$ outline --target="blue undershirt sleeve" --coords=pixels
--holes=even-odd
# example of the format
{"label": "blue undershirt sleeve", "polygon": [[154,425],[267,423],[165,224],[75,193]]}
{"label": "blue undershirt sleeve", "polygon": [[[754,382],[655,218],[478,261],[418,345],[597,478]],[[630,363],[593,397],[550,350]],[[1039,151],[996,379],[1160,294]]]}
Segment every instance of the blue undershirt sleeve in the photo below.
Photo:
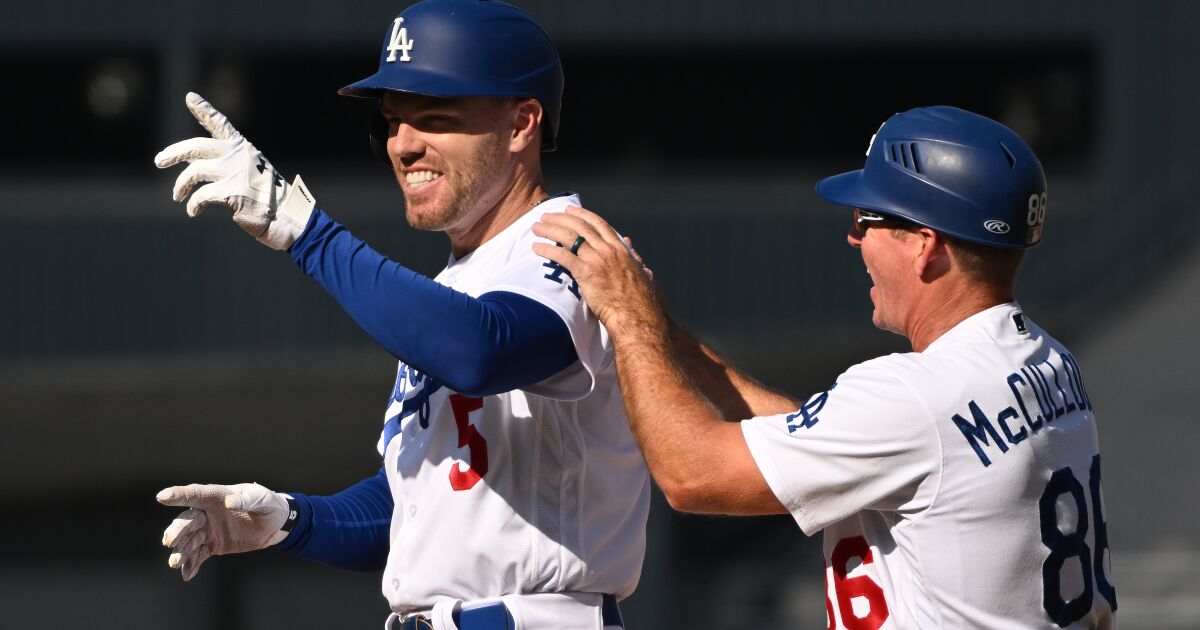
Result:
{"label": "blue undershirt sleeve", "polygon": [[366,479],[336,494],[325,497],[288,492],[297,501],[298,515],[294,528],[276,548],[300,557],[334,567],[353,571],[370,572],[382,570],[385,566],[389,547],[389,534],[393,501],[383,469],[376,475]]}
{"label": "blue undershirt sleeve", "polygon": [[289,251],[294,261],[328,291],[350,315],[370,335],[397,358],[438,380],[453,391],[472,396],[484,396],[510,391],[542,381],[576,362],[577,353],[565,322],[549,307],[523,295],[504,291],[486,293],[476,298],[449,288],[383,257],[319,209],[315,209],[306,230]]}

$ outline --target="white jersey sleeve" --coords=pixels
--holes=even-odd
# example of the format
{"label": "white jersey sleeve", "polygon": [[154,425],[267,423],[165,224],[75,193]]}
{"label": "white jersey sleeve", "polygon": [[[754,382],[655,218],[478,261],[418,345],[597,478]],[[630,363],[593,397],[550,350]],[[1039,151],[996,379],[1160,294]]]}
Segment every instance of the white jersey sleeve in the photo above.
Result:
{"label": "white jersey sleeve", "polygon": [[1114,628],[1117,598],[1111,575],[1107,520],[1104,514],[1096,422],[1080,366],[1067,349],[1026,317],[1017,304],[1008,302],[971,315],[920,352],[890,355],[850,368],[829,391],[810,398],[797,413],[746,420],[742,428],[752,454],[769,485],[807,534],[822,530],[828,627],[849,630],[866,627],[882,630],[985,628],[1000,630]]}
{"label": "white jersey sleeve", "polygon": [[[567,270],[556,263],[531,255],[513,255],[508,263],[489,283],[487,292],[502,291],[518,294],[541,303],[556,313],[566,323],[580,362],[543,381],[523,388],[528,393],[560,400],[578,400],[591,392],[595,384],[595,376],[612,360],[607,332],[582,299],[577,283]],[[548,200],[520,219],[508,229],[519,232],[513,242],[514,249],[530,251],[534,242],[551,242],[533,234],[531,228],[544,212],[560,211],[568,205],[579,205],[578,198],[572,195]]]}
{"label": "white jersey sleeve", "polygon": [[863,509],[918,512],[932,501],[939,440],[931,423],[895,422],[898,417],[929,417],[928,411],[906,384],[892,376],[887,364],[891,357],[884,357],[854,367],[842,374],[828,391],[811,396],[797,412],[756,418],[742,422],[743,434],[770,487],[808,536]]}

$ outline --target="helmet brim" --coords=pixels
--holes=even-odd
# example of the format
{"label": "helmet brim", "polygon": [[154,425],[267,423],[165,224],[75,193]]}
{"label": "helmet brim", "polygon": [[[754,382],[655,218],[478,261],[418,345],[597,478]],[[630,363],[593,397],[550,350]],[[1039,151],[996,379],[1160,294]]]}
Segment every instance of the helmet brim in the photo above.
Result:
{"label": "helmet brim", "polygon": [[443,98],[451,98],[473,96],[507,96],[529,98],[537,98],[537,95],[524,90],[516,90],[509,86],[476,83],[468,85],[457,79],[438,73],[413,68],[405,70],[403,81],[398,81],[395,73],[382,71],[337,90],[339,95],[362,98],[381,98],[385,92],[395,92],[410,93]]}
{"label": "helmet brim", "polygon": [[890,206],[887,199],[875,193],[865,183],[863,169],[852,171],[824,178],[816,183],[816,192],[826,201],[832,204],[874,211],[895,216],[895,212]]}
{"label": "helmet brim", "polygon": [[372,76],[341,88],[337,92],[338,95],[360,98],[380,98],[384,88],[377,83],[377,74]]}
{"label": "helmet brim", "polygon": [[924,226],[955,238],[1003,249],[1030,247],[1032,244],[1011,244],[984,239],[952,226],[936,226],[898,207],[895,198],[877,194],[864,180],[864,169],[827,177],[817,182],[816,191],[825,201],[836,205],[857,208],[899,218],[915,224]]}
{"label": "helmet brim", "polygon": [[471,94],[464,94],[454,88],[454,82],[448,80],[440,74],[409,68],[405,73],[403,84],[398,84],[394,73],[380,72],[337,90],[339,95],[362,98],[380,98],[387,92],[399,92],[446,98],[465,96],[489,96],[490,94],[477,93],[486,90],[477,90]]}
{"label": "helmet brim", "polygon": [[[406,69],[404,85],[398,85],[394,74],[382,71],[339,89],[337,93],[343,96],[368,99],[382,99],[386,92],[397,92],[441,98],[451,98],[481,96],[506,96],[537,99],[538,95],[494,86],[461,86],[457,81],[451,80],[440,74],[416,69]],[[543,121],[542,152],[554,152],[557,148],[555,123],[549,116]]]}

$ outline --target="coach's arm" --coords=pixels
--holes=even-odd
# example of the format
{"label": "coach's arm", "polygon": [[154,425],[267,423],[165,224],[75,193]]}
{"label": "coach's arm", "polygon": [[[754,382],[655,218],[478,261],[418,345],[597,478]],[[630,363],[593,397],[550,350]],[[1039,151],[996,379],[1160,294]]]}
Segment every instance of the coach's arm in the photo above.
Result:
{"label": "coach's arm", "polygon": [[794,411],[801,406],[801,402],[767,387],[743,372],[730,365],[710,347],[674,321],[660,300],[658,309],[666,318],[672,356],[677,366],[691,381],[695,389],[703,394],[717,409],[722,418],[732,421],[758,416],[766,416]]}
{"label": "coach's arm", "polygon": [[[652,475],[674,508],[686,512],[747,515],[787,512],[768,485],[751,454],[738,422],[728,422],[717,405],[733,406],[728,382],[725,391],[715,393],[716,404],[706,396],[710,392],[696,387],[720,381],[731,372],[741,378],[740,385],[752,395],[742,403],[767,406],[772,413],[796,409],[786,397],[762,388],[714,358],[706,365],[700,360],[709,353],[700,343],[681,343],[657,299],[650,279],[613,229],[597,215],[583,209],[569,208],[567,213],[549,213],[533,228],[536,234],[561,243],[572,243],[578,235],[586,239],[575,256],[564,248],[535,243],[533,251],[566,267],[576,279],[590,308],[603,322],[613,339],[619,381],[629,419]],[[676,352],[695,362],[697,383],[687,375],[676,358]]]}

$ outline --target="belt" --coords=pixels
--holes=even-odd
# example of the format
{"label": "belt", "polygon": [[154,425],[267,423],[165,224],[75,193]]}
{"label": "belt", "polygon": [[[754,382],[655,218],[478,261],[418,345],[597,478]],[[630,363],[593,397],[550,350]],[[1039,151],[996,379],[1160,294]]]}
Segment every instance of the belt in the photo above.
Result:
{"label": "belt", "polygon": [[609,626],[624,627],[622,616],[615,596],[608,594],[604,594],[602,600],[602,626]]}
{"label": "belt", "polygon": [[[453,622],[461,630],[513,630],[516,626],[514,618],[502,601],[465,610],[457,609],[452,613]],[[605,594],[602,599],[601,614],[604,627],[624,627],[623,621],[616,598],[612,595]],[[431,622],[424,614],[414,614],[392,623],[391,630],[430,630],[434,627]]]}

